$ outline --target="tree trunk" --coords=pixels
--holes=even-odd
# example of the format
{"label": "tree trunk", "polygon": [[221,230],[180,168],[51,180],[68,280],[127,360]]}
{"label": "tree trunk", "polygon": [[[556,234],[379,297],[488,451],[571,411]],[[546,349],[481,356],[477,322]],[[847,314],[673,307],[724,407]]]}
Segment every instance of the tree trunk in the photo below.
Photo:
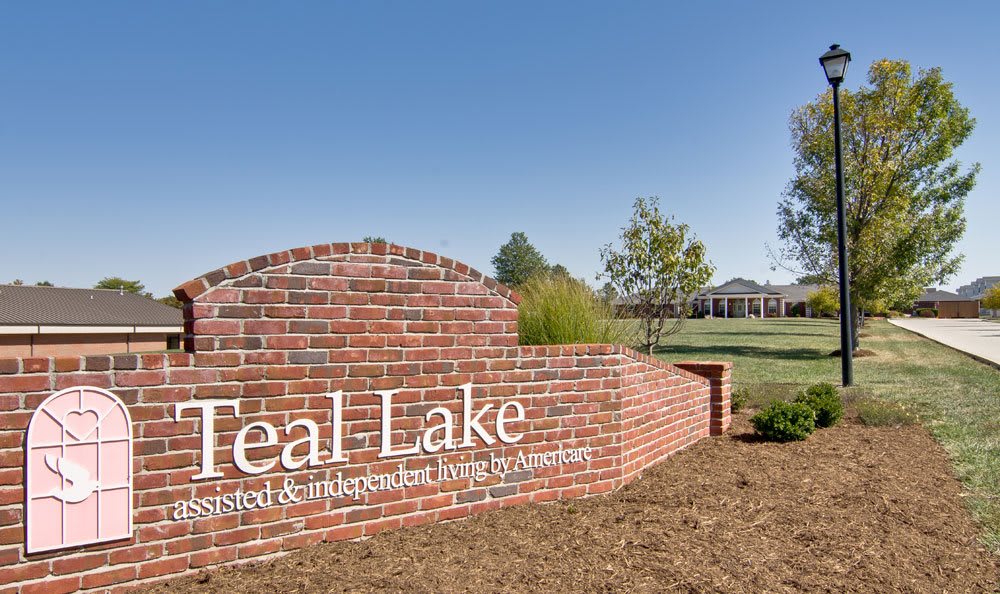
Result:
{"label": "tree trunk", "polygon": [[852,347],[854,351],[860,348],[860,324],[861,312],[857,305],[856,306],[852,300],[851,309],[851,325]]}

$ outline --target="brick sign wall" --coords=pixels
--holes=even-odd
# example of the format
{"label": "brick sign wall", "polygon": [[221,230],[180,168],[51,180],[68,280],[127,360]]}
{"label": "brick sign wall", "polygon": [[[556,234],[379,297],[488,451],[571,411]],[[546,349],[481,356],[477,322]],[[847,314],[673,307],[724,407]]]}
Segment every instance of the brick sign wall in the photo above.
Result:
{"label": "brick sign wall", "polygon": [[[0,589],[52,592],[122,587],[219,564],[261,558],[324,541],[355,539],[391,529],[459,518],[506,506],[609,492],[637,477],[643,469],[695,441],[729,428],[729,363],[665,364],[616,345],[517,346],[517,294],[467,266],[428,252],[385,244],[327,244],[277,253],[233,264],[178,287],[177,296],[186,302],[186,353],[2,360],[0,366]],[[131,418],[132,538],[35,553],[25,539],[26,496],[38,506],[56,503],[34,482],[55,479],[65,517],[90,514],[89,499],[74,503],[69,495],[75,466],[51,452],[68,451],[90,429],[85,399],[101,397],[102,390],[125,405]],[[68,426],[60,446],[26,444],[26,430],[34,412],[52,395],[79,386],[94,387],[94,394],[68,392],[81,409],[46,415]],[[70,543],[73,534],[33,535],[35,539]],[[26,490],[25,466],[37,470]]]}

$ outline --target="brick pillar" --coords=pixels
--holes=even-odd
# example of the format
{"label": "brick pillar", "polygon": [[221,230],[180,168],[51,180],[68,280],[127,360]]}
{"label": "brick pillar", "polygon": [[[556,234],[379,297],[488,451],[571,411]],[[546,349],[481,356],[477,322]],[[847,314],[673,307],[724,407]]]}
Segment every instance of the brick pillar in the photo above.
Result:
{"label": "brick pillar", "polygon": [[711,435],[720,435],[728,430],[731,424],[731,377],[733,364],[729,362],[681,362],[674,365],[680,368],[703,377],[709,380],[711,398],[710,413],[710,427]]}

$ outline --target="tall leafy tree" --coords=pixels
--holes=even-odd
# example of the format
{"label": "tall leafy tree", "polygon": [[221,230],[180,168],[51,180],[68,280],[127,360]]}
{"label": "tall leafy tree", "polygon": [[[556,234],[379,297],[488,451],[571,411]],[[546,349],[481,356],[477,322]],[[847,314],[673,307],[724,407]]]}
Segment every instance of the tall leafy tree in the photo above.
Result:
{"label": "tall leafy tree", "polygon": [[646,198],[639,197],[634,203],[632,216],[627,226],[622,229],[620,250],[609,244],[601,249],[601,259],[604,266],[603,275],[627,306],[640,320],[640,346],[650,355],[663,338],[679,331],[690,312],[690,299],[710,281],[715,269],[706,259],[706,251],[702,242],[691,236],[689,227],[685,224],[673,224],[673,218],[660,214],[658,197]]}
{"label": "tall leafy tree", "polygon": [[545,258],[529,241],[525,233],[521,232],[513,232],[509,241],[500,247],[498,253],[492,258],[491,262],[494,267],[496,280],[509,286],[516,287],[537,274],[549,271],[549,266]]}
{"label": "tall leafy tree", "polygon": [[[870,65],[866,85],[855,91],[841,90],[841,105],[849,274],[854,319],[858,319],[859,308],[889,307],[900,308],[913,302],[924,286],[943,282],[957,271],[963,257],[953,251],[965,228],[964,199],[974,186],[978,164],[964,170],[953,157],[954,150],[968,138],[976,122],[955,97],[951,83],[945,81],[939,68],[920,70],[915,76],[908,61],[882,59]],[[795,111],[790,120],[795,174],[787,186],[777,210],[782,246],[778,253],[771,252],[772,262],[823,284],[837,283],[837,238],[832,93],[828,91]],[[853,324],[856,346],[859,323]]]}
{"label": "tall leafy tree", "polygon": [[94,285],[94,289],[104,289],[121,290],[127,292],[151,297],[150,293],[146,292],[144,284],[138,280],[129,280],[118,277],[106,277]]}

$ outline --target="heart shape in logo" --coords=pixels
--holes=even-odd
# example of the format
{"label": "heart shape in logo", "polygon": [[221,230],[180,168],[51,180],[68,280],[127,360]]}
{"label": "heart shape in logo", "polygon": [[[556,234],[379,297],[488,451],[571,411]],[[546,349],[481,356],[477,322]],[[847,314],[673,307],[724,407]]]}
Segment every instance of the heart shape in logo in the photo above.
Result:
{"label": "heart shape in logo", "polygon": [[82,441],[89,437],[97,427],[99,420],[98,412],[90,409],[79,411],[70,411],[64,416],[63,423],[63,427],[68,434],[78,441]]}

